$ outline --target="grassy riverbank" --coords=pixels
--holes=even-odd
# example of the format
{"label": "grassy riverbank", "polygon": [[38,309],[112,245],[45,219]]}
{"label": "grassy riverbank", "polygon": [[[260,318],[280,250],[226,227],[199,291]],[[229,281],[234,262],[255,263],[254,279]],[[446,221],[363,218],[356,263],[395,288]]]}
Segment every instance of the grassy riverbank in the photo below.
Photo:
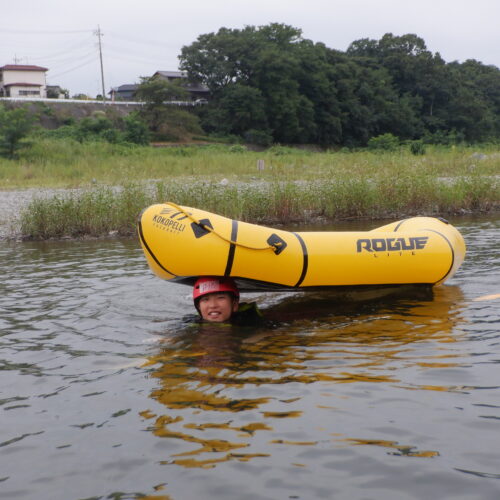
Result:
{"label": "grassy riverbank", "polygon": [[351,218],[398,218],[415,214],[446,215],[457,213],[496,210],[500,209],[500,153],[493,148],[428,148],[426,155],[414,156],[405,148],[393,153],[355,152],[344,151],[317,153],[288,148],[276,147],[264,152],[252,152],[239,145],[229,146],[218,145],[165,148],[128,147],[100,143],[81,144],[64,141],[40,141],[15,161],[2,160],[0,164],[0,188],[47,187],[78,188],[63,195],[34,200],[21,215],[21,230],[25,236],[35,238],[90,235],[97,236],[114,232],[121,234],[133,234],[137,215],[149,204],[168,200],[213,211],[237,219],[268,224]]}
{"label": "grassy riverbank", "polygon": [[[198,179],[217,182],[224,178],[231,180],[247,181],[257,177],[262,180],[287,179],[313,180],[319,178],[354,176],[361,178],[384,175],[391,176],[417,175],[443,177],[466,176],[475,172],[481,175],[500,175],[500,151],[498,146],[476,148],[427,146],[427,154],[419,156],[412,155],[406,146],[395,152],[346,151],[317,153],[299,149],[276,146],[263,152],[248,151],[244,146],[215,144],[179,147],[153,147],[127,146],[102,142],[88,142],[80,143],[74,140],[36,139],[30,147],[20,151],[18,160],[10,160],[0,157],[0,189],[13,189],[35,187],[61,187],[66,188],[85,187],[94,181],[100,184],[117,185],[126,181],[140,181],[154,179],[168,181],[174,178],[192,176]],[[264,170],[257,170],[257,160],[264,160]]]}

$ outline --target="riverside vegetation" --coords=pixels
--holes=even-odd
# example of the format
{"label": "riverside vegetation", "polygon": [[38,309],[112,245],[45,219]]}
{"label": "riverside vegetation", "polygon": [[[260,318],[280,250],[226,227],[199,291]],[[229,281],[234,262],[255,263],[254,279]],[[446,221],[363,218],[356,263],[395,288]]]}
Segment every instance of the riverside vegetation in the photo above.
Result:
{"label": "riverside vegetation", "polygon": [[129,146],[99,141],[82,143],[68,139],[41,138],[20,151],[16,159],[0,159],[0,189],[15,189],[33,187],[70,188],[65,194],[35,198],[20,214],[22,234],[27,238],[48,238],[134,234],[138,214],[149,204],[167,201],[202,208],[236,219],[265,224],[284,224],[357,218],[399,218],[412,215],[443,215],[498,210],[500,206],[500,154],[497,147],[483,147],[479,150],[464,146],[428,146],[424,154],[417,155],[404,145],[392,151],[376,150],[314,152],[296,148],[276,146],[260,152],[251,151],[239,144],[229,145],[215,144],[157,148],[146,146]]}

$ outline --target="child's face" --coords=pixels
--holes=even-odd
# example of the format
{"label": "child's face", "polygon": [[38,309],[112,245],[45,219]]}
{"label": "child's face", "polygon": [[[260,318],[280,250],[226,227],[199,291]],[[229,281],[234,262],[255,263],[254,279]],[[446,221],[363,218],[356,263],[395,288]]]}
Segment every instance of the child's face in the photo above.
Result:
{"label": "child's face", "polygon": [[233,312],[238,311],[238,301],[234,298],[232,294],[224,292],[217,292],[204,295],[200,299],[198,305],[202,318],[207,321],[214,322],[224,322],[229,320]]}

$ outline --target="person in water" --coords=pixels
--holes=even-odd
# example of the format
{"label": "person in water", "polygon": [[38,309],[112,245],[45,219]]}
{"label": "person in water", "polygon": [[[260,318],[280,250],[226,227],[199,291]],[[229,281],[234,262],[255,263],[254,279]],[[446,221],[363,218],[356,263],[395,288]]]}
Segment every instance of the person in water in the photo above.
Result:
{"label": "person in water", "polygon": [[203,321],[214,323],[256,324],[262,321],[262,315],[257,308],[255,303],[240,303],[240,293],[234,281],[227,277],[205,276],[197,279],[194,285],[193,292],[194,305]]}
{"label": "person in water", "polygon": [[193,298],[195,307],[203,320],[210,322],[228,322],[238,309],[240,296],[238,288],[232,279],[220,277],[209,277],[200,277],[195,283],[193,290]]}

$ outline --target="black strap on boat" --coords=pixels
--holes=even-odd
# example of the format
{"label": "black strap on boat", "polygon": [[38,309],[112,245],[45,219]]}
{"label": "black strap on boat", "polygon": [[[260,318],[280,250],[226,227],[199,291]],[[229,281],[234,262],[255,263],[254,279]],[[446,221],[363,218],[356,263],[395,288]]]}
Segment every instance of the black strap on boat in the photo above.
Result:
{"label": "black strap on boat", "polygon": [[238,229],[238,221],[232,219],[231,238],[231,242],[229,248],[228,257],[225,271],[223,276],[230,276],[234,260],[235,252],[236,248],[236,244]]}
{"label": "black strap on boat", "polygon": [[169,274],[173,276],[177,276],[176,275],[164,267],[160,262],[157,257],[156,257],[147,243],[145,239],[142,227],[141,219],[142,217],[142,212],[139,216],[138,223],[138,228],[139,236],[145,249],[147,250],[149,254],[159,267],[164,271]]}
{"label": "black strap on boat", "polygon": [[308,255],[307,248],[304,241],[301,236],[297,233],[293,233],[296,236],[300,243],[303,255],[303,262],[302,271],[298,281],[297,282],[294,286],[299,287],[303,281],[307,273],[308,267]]}
{"label": "black strap on boat", "polygon": [[[451,254],[451,263],[449,268],[442,278],[441,278],[435,282],[442,282],[449,274],[452,270],[454,265],[455,257],[453,246],[447,237],[443,234],[436,230],[432,229],[421,229],[432,232],[442,237],[447,243],[450,248]],[[399,222],[394,231],[398,231],[401,225],[408,220],[410,220],[410,217]],[[447,220],[442,218],[438,218],[442,223],[449,224]]]}
{"label": "black strap on boat", "polygon": [[451,254],[451,262],[450,266],[448,270],[443,276],[443,277],[436,281],[436,283],[442,281],[446,278],[453,268],[454,264],[455,256],[453,246],[447,237],[443,234],[436,230],[432,229],[423,229],[432,232],[440,236],[446,241],[450,248]]}

